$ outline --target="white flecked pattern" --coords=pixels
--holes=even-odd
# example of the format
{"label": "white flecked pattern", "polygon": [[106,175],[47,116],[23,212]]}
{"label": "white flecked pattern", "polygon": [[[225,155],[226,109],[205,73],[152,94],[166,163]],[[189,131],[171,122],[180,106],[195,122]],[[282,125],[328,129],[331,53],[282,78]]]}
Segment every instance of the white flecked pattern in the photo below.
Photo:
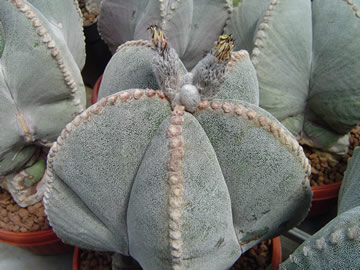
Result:
{"label": "white flecked pattern", "polygon": [[52,38],[50,34],[42,24],[40,20],[37,18],[35,13],[31,10],[30,6],[25,3],[24,0],[11,0],[11,2],[15,4],[18,9],[26,15],[26,16],[31,22],[36,32],[39,36],[41,38],[42,42],[46,44],[52,55],[56,61],[60,69],[63,74],[66,85],[70,88],[71,92],[71,96],[73,97],[73,103],[77,109],[77,114],[84,110],[84,108],[79,100],[75,99],[75,94],[78,90],[75,82],[71,74],[66,67],[64,63],[63,58],[60,52],[56,47],[56,43]]}

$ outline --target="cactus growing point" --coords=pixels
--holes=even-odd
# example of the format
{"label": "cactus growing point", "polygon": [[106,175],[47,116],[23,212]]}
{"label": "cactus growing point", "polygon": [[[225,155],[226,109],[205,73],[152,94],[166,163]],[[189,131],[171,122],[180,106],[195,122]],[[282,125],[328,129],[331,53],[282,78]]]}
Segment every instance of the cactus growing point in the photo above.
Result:
{"label": "cactus growing point", "polygon": [[[161,31],[155,25],[152,29],[152,44],[147,41],[133,41],[122,45],[111,60],[105,72],[101,87],[102,93],[117,92],[103,97],[68,124],[50,150],[46,175],[48,182],[44,198],[45,209],[53,229],[64,241],[84,248],[114,252],[134,257],[144,269],[229,269],[241,254],[262,240],[270,238],[297,224],[306,216],[311,200],[311,191],[307,177],[310,172],[310,167],[302,149],[290,133],[270,114],[257,106],[258,85],[255,72],[245,51],[231,53],[232,39],[228,36],[221,36],[217,44],[204,59],[199,62],[191,73],[187,71]],[[145,86],[150,84],[160,89],[155,91]],[[134,86],[142,85],[143,90]]]}

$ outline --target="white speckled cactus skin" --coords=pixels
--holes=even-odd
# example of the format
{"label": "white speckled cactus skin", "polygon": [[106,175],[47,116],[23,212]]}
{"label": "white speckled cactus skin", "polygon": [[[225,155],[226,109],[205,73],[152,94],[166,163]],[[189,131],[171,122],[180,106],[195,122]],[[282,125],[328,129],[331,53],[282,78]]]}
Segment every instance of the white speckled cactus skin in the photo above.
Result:
{"label": "white speckled cactus skin", "polygon": [[233,34],[237,44],[235,49],[245,49],[251,52],[251,58],[258,74],[260,93],[260,106],[274,115],[299,139],[309,145],[341,154],[347,153],[348,140],[345,135],[360,122],[360,55],[360,0],[301,0],[297,1],[285,0],[243,0],[234,10],[225,31]]}
{"label": "white speckled cactus skin", "polygon": [[359,254],[360,246],[360,158],[360,148],[357,146],[352,157],[349,161],[341,187],[339,195],[338,208],[338,216],[331,221],[323,228],[306,241],[281,265],[281,269],[358,269],[360,265],[360,258]]}
{"label": "white speckled cactus skin", "polygon": [[150,24],[156,24],[161,26],[182,61],[187,68],[192,68],[212,47],[217,38],[222,32],[232,10],[232,2],[229,0],[134,0],[130,1],[126,0],[103,0],[101,6],[101,10],[98,22],[98,27],[100,35],[109,46],[112,52],[115,52],[118,46],[128,41],[135,40],[148,39],[148,34],[145,28]]}
{"label": "white speckled cactus skin", "polygon": [[[166,46],[153,48],[148,41],[133,41],[123,45],[114,56],[103,78],[102,91],[107,92],[120,91],[114,94],[103,97],[68,124],[49,152],[47,171],[48,186],[44,198],[45,209],[53,229],[65,242],[89,249],[112,251],[135,258],[144,269],[229,269],[241,254],[259,242],[279,234],[300,222],[307,214],[312,194],[308,179],[310,167],[302,149],[292,135],[270,114],[257,106],[258,85],[255,71],[251,64],[249,56],[245,51],[234,52],[230,58],[214,63],[205,57],[190,74]],[[187,101],[194,93],[187,92],[183,85],[191,85],[200,96],[200,103],[189,113]],[[212,68],[217,69],[219,63],[225,67],[225,74],[212,73]],[[143,89],[123,89],[134,84],[142,85]],[[214,90],[217,74],[223,82]],[[162,72],[176,75],[165,80]],[[148,89],[146,85],[159,86],[160,90]],[[126,79],[113,78],[108,74],[116,74]],[[115,64],[120,58],[125,60],[121,66]],[[212,50],[208,56],[215,56],[217,51]],[[212,93],[206,93],[207,84]],[[204,88],[197,92],[198,84]],[[186,99],[176,99],[177,94]],[[190,80],[197,77],[204,81]]]}
{"label": "white speckled cactus skin", "polygon": [[[119,91],[135,88],[144,88],[157,89],[159,88],[152,66],[153,52],[151,48],[151,41],[140,40],[138,41],[129,41],[119,47],[117,51],[110,60],[105,70],[98,94],[99,99],[115,93]],[[258,83],[253,65],[248,59],[248,54],[243,50],[238,52],[233,52],[232,57],[233,61],[228,62],[229,72],[227,72],[225,81],[220,86],[220,91],[214,97],[224,99],[235,99],[245,101],[253,104],[258,105],[259,101]],[[188,72],[180,60],[178,61],[178,75],[183,76]],[[192,73],[196,73],[196,71],[199,67],[199,65],[193,69]],[[236,68],[232,67],[236,62]]]}
{"label": "white speckled cactus skin", "polygon": [[0,178],[9,174],[19,172],[23,167],[34,155],[38,155],[38,148],[44,146],[49,148],[66,124],[73,119],[73,116],[83,111],[85,104],[85,91],[80,72],[85,62],[85,47],[82,29],[82,23],[77,2],[73,0],[56,1],[34,0],[2,0],[0,4],[0,125],[2,129],[0,136]]}

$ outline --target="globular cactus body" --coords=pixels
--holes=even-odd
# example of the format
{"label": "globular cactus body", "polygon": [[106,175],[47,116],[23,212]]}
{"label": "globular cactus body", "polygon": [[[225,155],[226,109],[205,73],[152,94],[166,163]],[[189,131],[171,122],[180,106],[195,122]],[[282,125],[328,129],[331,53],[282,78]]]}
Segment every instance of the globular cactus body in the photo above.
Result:
{"label": "globular cactus body", "polygon": [[50,147],[66,123],[72,120],[73,116],[81,112],[85,105],[85,92],[81,77],[80,70],[84,64],[85,57],[84,42],[80,14],[76,2],[71,0],[54,2],[39,0],[6,0],[0,2],[0,124],[3,128],[0,137],[0,178],[18,172],[25,166],[31,166],[28,162],[39,153],[39,147]]}
{"label": "globular cactus body", "polygon": [[232,33],[237,41],[236,49],[245,49],[249,51],[259,79],[260,95],[260,106],[274,115],[300,140],[309,145],[342,154],[346,153],[348,144],[344,137],[356,125],[360,122],[359,108],[360,104],[359,72],[360,68],[359,59],[360,27],[360,0],[349,1],[345,0],[317,0],[313,1],[303,0],[299,1],[281,0],[244,0],[235,9],[225,31]]}
{"label": "globular cactus body", "polygon": [[[130,42],[123,45],[113,57],[105,72],[100,94],[116,92],[105,96],[77,117],[66,128],[50,150],[47,170],[48,186],[44,200],[47,215],[56,233],[65,241],[85,248],[111,251],[132,256],[146,269],[229,269],[240,255],[261,240],[270,238],[300,222],[306,215],[311,199],[311,191],[307,177],[310,167],[301,147],[287,130],[270,114],[257,106],[258,92],[256,74],[246,51],[231,53],[232,37],[220,36],[218,45],[224,42],[224,46],[216,46],[208,55],[215,57],[215,62],[206,58],[196,66],[192,72],[187,72],[177,56],[173,55],[165,37],[157,32],[153,36],[153,45],[145,41]],[[118,60],[134,58],[130,65],[118,65]],[[135,85],[141,84],[145,89],[123,89],[131,86],[131,81]],[[107,75],[116,73],[127,80],[122,81]],[[157,86],[160,90],[145,88],[147,83]],[[199,102],[195,107],[193,102],[199,96]],[[245,76],[233,76],[240,73]],[[173,74],[167,77],[163,74]]]}

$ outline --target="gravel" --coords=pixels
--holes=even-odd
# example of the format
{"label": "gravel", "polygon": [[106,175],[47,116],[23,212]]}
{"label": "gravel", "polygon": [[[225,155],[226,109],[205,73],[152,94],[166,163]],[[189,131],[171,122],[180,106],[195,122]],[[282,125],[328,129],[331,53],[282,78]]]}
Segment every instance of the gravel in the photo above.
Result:
{"label": "gravel", "polygon": [[309,179],[312,186],[318,186],[327,184],[331,184],[337,182],[342,181],[344,173],[346,169],[348,159],[352,156],[355,147],[360,144],[360,126],[358,126],[352,130],[350,134],[350,145],[348,153],[344,156],[337,156],[329,153],[321,152],[304,145],[303,146],[305,154],[309,160],[312,167],[312,171]]}
{"label": "gravel", "polygon": [[[260,243],[249,250],[240,257],[232,267],[231,270],[264,270],[270,265],[272,253],[271,248],[272,240],[268,240]],[[79,249],[79,270],[111,270],[112,264],[112,253],[108,252],[102,252]],[[132,263],[134,264],[129,264],[129,269],[137,270],[142,269],[135,264],[137,263]],[[132,259],[129,257],[130,261]]]}
{"label": "gravel", "polygon": [[31,232],[49,229],[50,228],[49,223],[44,212],[44,208],[42,202],[37,203],[31,206],[24,208],[19,207],[11,197],[9,193],[3,190],[0,190],[0,228],[7,231],[18,232]]}

